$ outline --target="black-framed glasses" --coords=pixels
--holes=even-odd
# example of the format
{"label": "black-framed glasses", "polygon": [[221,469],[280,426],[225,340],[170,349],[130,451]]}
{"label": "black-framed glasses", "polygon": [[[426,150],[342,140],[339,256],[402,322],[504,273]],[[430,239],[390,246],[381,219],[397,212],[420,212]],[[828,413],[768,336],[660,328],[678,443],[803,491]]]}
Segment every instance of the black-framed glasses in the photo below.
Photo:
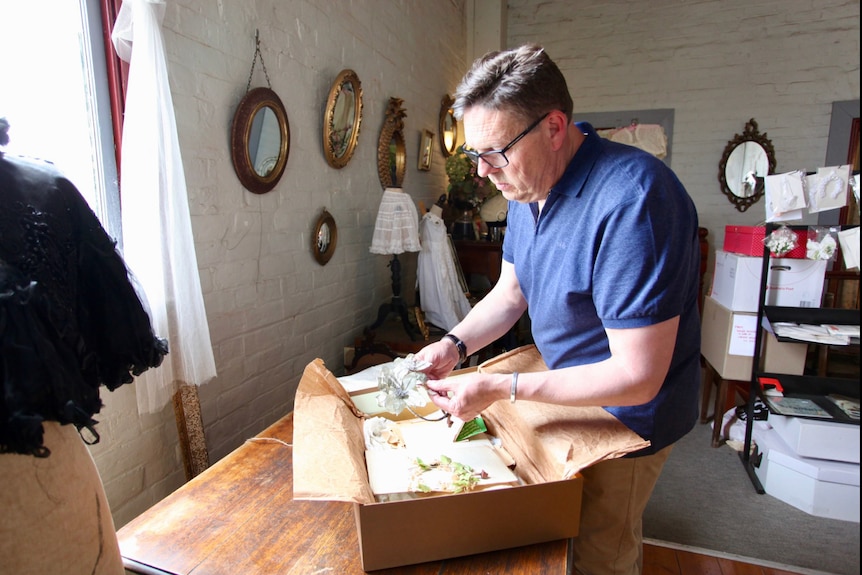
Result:
{"label": "black-framed glasses", "polygon": [[519,141],[535,128],[551,113],[547,112],[531,124],[505,146],[500,149],[481,152],[468,148],[462,145],[461,150],[474,164],[478,165],[481,158],[485,162],[490,166],[497,169],[506,167],[510,162],[504,153],[510,149]]}

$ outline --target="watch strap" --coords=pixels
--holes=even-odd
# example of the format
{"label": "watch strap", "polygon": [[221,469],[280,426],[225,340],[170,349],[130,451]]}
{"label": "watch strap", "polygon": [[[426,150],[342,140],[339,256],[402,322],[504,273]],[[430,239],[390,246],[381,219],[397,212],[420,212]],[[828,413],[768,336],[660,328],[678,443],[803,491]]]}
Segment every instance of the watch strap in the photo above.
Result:
{"label": "watch strap", "polygon": [[459,338],[453,334],[447,332],[443,337],[450,340],[456,347],[458,351],[459,355],[459,362],[463,364],[467,357],[467,348],[465,343]]}

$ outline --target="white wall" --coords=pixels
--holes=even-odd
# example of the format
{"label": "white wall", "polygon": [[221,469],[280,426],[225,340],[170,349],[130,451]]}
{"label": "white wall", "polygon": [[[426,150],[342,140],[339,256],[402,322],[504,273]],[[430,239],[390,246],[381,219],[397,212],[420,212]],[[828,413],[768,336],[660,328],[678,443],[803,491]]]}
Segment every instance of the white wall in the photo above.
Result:
{"label": "white wall", "polygon": [[[404,98],[408,160],[405,190],[429,206],[447,186],[438,147],[429,173],[415,167],[421,129],[436,132],[440,98],[453,91],[467,64],[464,0],[251,0],[244,2],[169,0],[164,26],[172,89],[189,192],[198,259],[219,377],[199,391],[210,461],[216,461],[289,410],[304,365],[319,356],[335,371],[341,366],[341,350],[375,319],[378,306],[390,297],[387,258],[367,253],[380,191],[376,171],[377,138],[389,96]],[[508,46],[530,41],[543,42],[566,74],[579,112],[675,108],[673,167],[694,198],[713,246],[720,245],[725,223],[754,224],[763,218],[761,203],[742,215],[718,192],[718,163],[725,145],[753,116],[774,143],[779,171],[816,169],[824,161],[832,101],[859,99],[859,2],[846,0],[754,0],[552,1],[508,0],[506,13]],[[98,416],[103,442],[93,448],[118,528],[183,483],[184,479],[171,407],[151,416],[137,416],[132,385],[103,395],[107,408]],[[272,85],[286,105],[291,131],[291,151],[285,175],[272,192],[258,197],[242,189],[232,170],[227,144],[233,110],[244,93],[253,54],[256,27]],[[363,84],[365,107],[357,152],[346,168],[333,171],[324,161],[321,140],[323,106],[331,83],[341,69],[354,68]],[[323,268],[314,262],[309,249],[311,228],[324,205],[338,224],[338,245],[332,260]],[[412,284],[415,257],[405,259],[404,295]],[[252,85],[266,85],[259,70]]]}
{"label": "white wall", "polygon": [[[465,67],[464,0],[425,2],[410,0],[258,0],[239,2],[168,0],[163,29],[201,279],[218,373],[217,379],[199,390],[209,458],[213,463],[290,410],[303,368],[318,356],[336,373],[341,373],[344,349],[375,319],[378,307],[392,296],[387,258],[368,253],[381,190],[377,174],[377,140],[390,96],[404,99],[407,159],[404,190],[429,207],[447,187],[442,156],[436,144],[430,173],[416,170],[421,130],[437,133],[441,98],[453,91]],[[103,479],[118,528],[182,484],[185,480],[172,407],[148,416],[137,415],[133,386],[126,386],[113,393],[102,393],[106,406],[98,417],[102,443],[91,448]],[[244,95],[254,52],[255,29],[260,31],[261,51],[272,86],[286,106],[290,127],[290,152],[285,174],[272,192],[258,196],[243,189],[234,174],[229,153],[230,126],[235,107]],[[326,165],[322,149],[323,109],[333,80],[344,67],[356,71],[362,84],[364,106],[357,150],[349,164],[338,171]],[[334,257],[323,268],[311,257],[311,230],[323,206],[334,216],[339,231]],[[403,295],[412,303],[416,256],[404,256]],[[259,61],[251,87],[267,84]]]}
{"label": "white wall", "polygon": [[695,200],[702,226],[708,228],[711,249],[722,246],[725,224],[755,225],[765,218],[762,200],[741,214],[720,191],[717,168],[727,142],[743,131],[747,121],[753,117],[774,145],[778,173],[796,170],[814,171],[825,163],[832,102],[860,98],[860,3],[856,0],[795,0],[773,1],[730,0],[572,1],[508,0],[508,47],[530,42],[542,43],[564,72],[574,99],[576,112],[590,112],[674,108],[672,167]]}

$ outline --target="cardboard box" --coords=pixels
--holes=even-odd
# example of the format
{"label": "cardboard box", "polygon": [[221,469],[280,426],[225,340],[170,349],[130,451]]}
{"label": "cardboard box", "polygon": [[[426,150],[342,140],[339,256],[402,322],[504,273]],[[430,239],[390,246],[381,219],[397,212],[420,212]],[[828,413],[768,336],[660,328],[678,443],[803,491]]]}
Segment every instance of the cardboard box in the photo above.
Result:
{"label": "cardboard box", "polygon": [[755,428],[752,435],[761,455],[759,466],[754,470],[766,493],[812,515],[834,519],[856,522],[860,522],[860,464],[807,458],[798,455],[785,443],[774,429]]}
{"label": "cardboard box", "polygon": [[[761,257],[764,252],[764,242],[766,231],[765,226],[746,226],[726,225],[723,246],[724,251],[745,255]],[[806,259],[807,231],[794,231],[797,235],[797,244],[795,248],[780,257],[795,259]]]}
{"label": "cardboard box", "polygon": [[[802,259],[772,258],[770,263],[766,295],[766,305],[796,307],[820,307],[824,285],[826,261]],[[711,296],[732,311],[757,312],[760,294],[760,286],[763,261],[762,257],[753,257],[717,250],[715,254],[715,263]]]}
{"label": "cardboard box", "polygon": [[[353,502],[363,569],[370,571],[574,537],[578,532],[582,487],[580,469],[604,459],[616,458],[650,445],[601,408],[555,408],[546,412],[539,403],[498,401],[482,414],[490,432],[502,440],[503,447],[516,461],[515,471],[525,485],[500,489],[420,497],[377,503],[368,483],[364,454],[363,417],[338,381],[318,358],[307,366],[297,390],[294,411],[294,498],[300,500],[332,500]],[[490,369],[510,369],[503,360]]]}
{"label": "cardboard box", "polygon": [[855,463],[860,463],[860,425],[786,416],[770,413],[768,420],[771,426],[787,445],[798,455],[810,458],[831,460]]}
{"label": "cardboard box", "polygon": [[[723,379],[750,381],[751,377],[757,314],[736,312],[730,310],[708,295],[704,300],[701,330],[701,354],[716,370]],[[764,330],[763,346],[764,370],[793,375],[803,375],[808,346],[804,343],[779,342],[774,336]]]}

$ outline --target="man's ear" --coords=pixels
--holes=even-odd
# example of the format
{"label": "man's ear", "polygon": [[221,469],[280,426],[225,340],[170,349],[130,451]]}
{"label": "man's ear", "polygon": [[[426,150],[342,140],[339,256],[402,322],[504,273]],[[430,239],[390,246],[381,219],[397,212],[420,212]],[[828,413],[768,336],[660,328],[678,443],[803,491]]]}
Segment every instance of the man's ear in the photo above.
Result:
{"label": "man's ear", "polygon": [[565,113],[559,110],[553,110],[548,115],[546,128],[550,137],[553,151],[557,151],[562,146],[568,127],[568,120]]}

